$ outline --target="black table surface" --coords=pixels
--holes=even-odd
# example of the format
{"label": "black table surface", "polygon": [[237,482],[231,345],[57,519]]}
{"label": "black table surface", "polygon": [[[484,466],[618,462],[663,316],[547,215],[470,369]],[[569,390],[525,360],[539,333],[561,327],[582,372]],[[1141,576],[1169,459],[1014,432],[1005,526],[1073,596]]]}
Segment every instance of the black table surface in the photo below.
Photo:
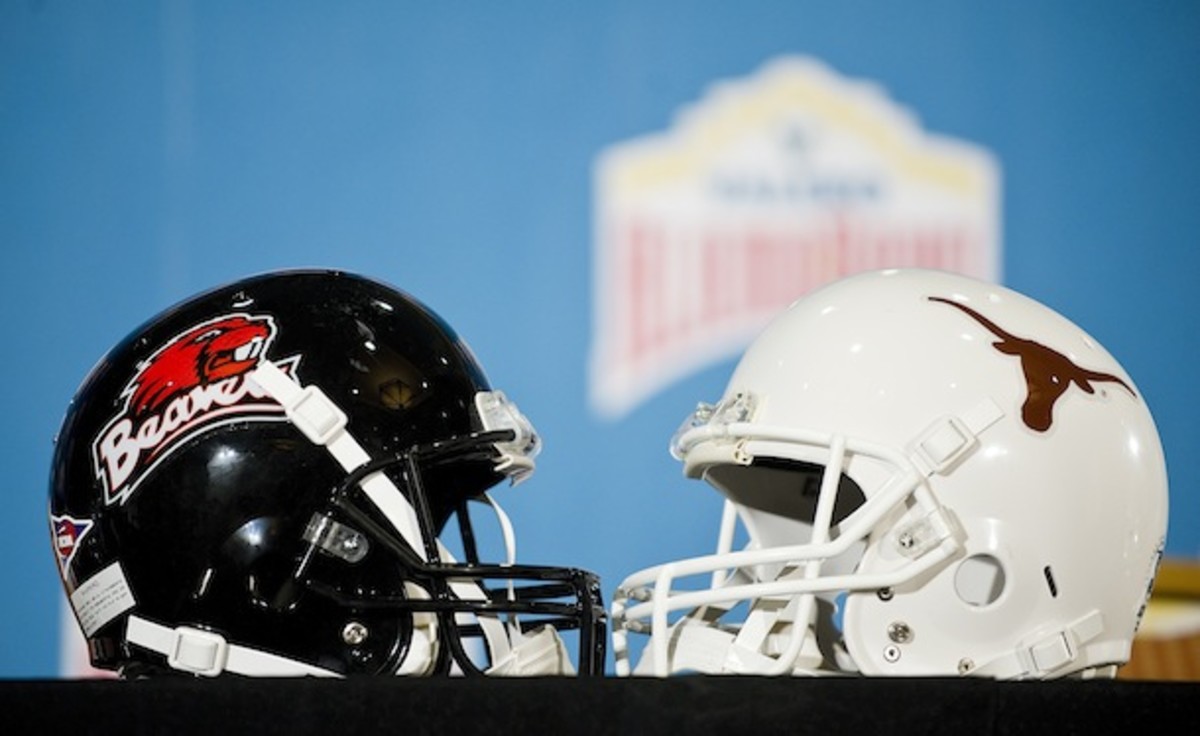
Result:
{"label": "black table surface", "polygon": [[906,734],[997,734],[1200,733],[1200,683],[1137,681],[996,682],[987,680],[927,678],[901,679],[838,678],[832,679],[685,676],[670,679],[568,678],[493,679],[489,678],[223,679],[165,679],[125,682],[110,680],[37,680],[0,682],[0,732],[11,734],[210,734],[320,734],[334,736],[370,733],[441,734],[577,733],[582,734]]}

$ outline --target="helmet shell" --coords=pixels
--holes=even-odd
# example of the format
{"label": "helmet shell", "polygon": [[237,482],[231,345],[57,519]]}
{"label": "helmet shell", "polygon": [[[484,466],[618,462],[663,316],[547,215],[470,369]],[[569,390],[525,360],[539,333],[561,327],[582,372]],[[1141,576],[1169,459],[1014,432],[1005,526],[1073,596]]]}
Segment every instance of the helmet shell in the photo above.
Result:
{"label": "helmet shell", "polygon": [[[372,458],[398,456],[416,446],[480,430],[472,408],[476,392],[489,390],[488,379],[466,345],[440,317],[409,295],[381,282],[339,271],[299,270],[256,275],[189,298],[142,324],[104,356],[85,379],[69,406],[56,442],[50,480],[50,517],[62,577],[68,595],[116,562],[124,572],[135,611],[159,621],[198,626],[339,672],[383,671],[403,656],[411,630],[410,616],[374,610],[349,610],[298,590],[290,577],[296,568],[302,535],[314,512],[324,507],[347,474],[323,447],[312,444],[245,375],[261,357],[272,360],[304,385],[315,384],[348,415],[348,428]],[[462,499],[479,495],[502,478],[486,460],[430,469],[424,480],[430,512],[438,531]],[[77,614],[88,633],[93,664],[109,669],[124,665],[132,656],[123,640],[124,615],[109,616],[91,592],[73,596]],[[351,595],[405,596],[396,562],[376,550],[363,563],[337,571],[336,586]],[[368,623],[373,636],[368,644],[348,648],[340,632],[349,620]]]}

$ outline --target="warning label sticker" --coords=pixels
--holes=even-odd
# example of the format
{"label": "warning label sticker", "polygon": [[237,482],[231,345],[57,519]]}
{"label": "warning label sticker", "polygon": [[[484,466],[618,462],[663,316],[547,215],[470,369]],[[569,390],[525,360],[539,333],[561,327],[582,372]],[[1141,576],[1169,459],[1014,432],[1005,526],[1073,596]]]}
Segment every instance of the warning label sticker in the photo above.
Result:
{"label": "warning label sticker", "polygon": [[79,586],[71,595],[71,601],[85,635],[90,637],[97,631],[118,616],[135,606],[135,601],[124,574],[119,564],[114,562]]}

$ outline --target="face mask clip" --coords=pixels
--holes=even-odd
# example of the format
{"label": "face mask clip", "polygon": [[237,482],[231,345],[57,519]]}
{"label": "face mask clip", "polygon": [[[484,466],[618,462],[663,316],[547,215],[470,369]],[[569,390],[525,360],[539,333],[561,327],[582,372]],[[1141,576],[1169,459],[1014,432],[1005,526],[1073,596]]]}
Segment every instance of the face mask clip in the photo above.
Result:
{"label": "face mask clip", "polygon": [[302,536],[305,541],[331,555],[352,564],[360,561],[366,556],[369,549],[369,541],[365,535],[322,514],[316,512],[311,518]]}
{"label": "face mask clip", "polygon": [[755,412],[757,403],[753,394],[743,392],[735,394],[716,404],[701,402],[696,409],[682,424],[672,437],[670,445],[670,452],[674,458],[681,461],[699,439],[727,439],[732,436],[729,430],[729,426],[751,421]]}
{"label": "face mask clip", "polygon": [[535,466],[535,458],[541,448],[541,441],[532,424],[520,411],[514,403],[508,400],[502,391],[479,391],[474,398],[477,413],[485,432],[504,431],[511,433],[511,438],[495,442],[494,447],[500,456],[495,469],[509,477],[514,486],[532,476]]}

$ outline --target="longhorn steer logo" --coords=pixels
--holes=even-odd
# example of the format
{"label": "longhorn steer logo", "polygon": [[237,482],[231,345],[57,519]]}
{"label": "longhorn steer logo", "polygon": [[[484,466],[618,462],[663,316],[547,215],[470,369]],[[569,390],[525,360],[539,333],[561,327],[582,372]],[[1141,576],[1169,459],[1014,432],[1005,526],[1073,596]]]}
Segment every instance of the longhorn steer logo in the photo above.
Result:
{"label": "longhorn steer logo", "polygon": [[955,307],[973,318],[999,339],[992,344],[998,352],[1019,357],[1027,386],[1027,395],[1022,407],[1022,419],[1027,426],[1038,432],[1044,432],[1052,426],[1054,405],[1073,384],[1088,394],[1096,393],[1095,382],[1117,383],[1136,397],[1136,393],[1127,383],[1116,375],[1091,370],[1078,365],[1065,355],[1036,341],[1012,335],[975,310],[958,302],[940,297],[928,297],[929,301],[939,302]]}

